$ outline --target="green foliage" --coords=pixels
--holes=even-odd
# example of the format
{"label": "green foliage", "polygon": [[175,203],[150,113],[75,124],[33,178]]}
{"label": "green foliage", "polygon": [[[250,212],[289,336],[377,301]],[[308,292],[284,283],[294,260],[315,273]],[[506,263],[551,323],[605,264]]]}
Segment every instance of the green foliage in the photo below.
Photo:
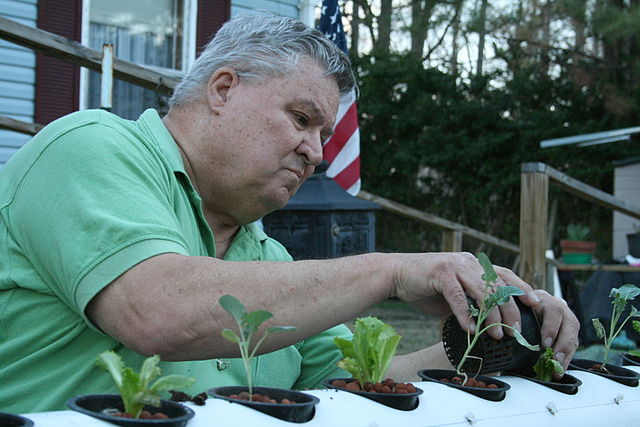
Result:
{"label": "green foliage", "polygon": [[[604,359],[602,365],[604,369],[608,359],[610,348],[614,340],[622,330],[626,323],[631,319],[636,317],[640,317],[640,312],[632,305],[629,313],[619,325],[618,324],[629,301],[631,301],[640,294],[640,288],[632,284],[626,284],[619,288],[613,288],[610,293],[610,298],[612,298],[612,313],[609,332],[607,333],[605,328],[598,318],[593,318],[592,322],[595,331],[598,338],[603,339],[604,345]],[[640,329],[640,323],[637,321],[633,321],[632,324],[637,331]]]}
{"label": "green foliage", "polygon": [[253,336],[258,330],[261,324],[272,317],[272,313],[262,310],[247,312],[243,304],[237,299],[230,295],[224,295],[219,299],[219,303],[234,319],[238,327],[238,332],[229,329],[225,329],[221,332],[224,338],[234,343],[238,344],[240,351],[249,391],[250,399],[253,393],[253,379],[251,373],[251,361],[256,354],[258,349],[269,334],[274,333],[292,331],[297,328],[290,326],[277,326],[266,328],[264,334],[255,344],[251,349],[251,343]]}
{"label": "green foliage", "polygon": [[552,348],[546,348],[544,352],[541,353],[538,359],[533,368],[536,375],[536,378],[542,381],[548,382],[552,381],[553,375],[555,373],[561,376],[564,374],[564,370],[561,365],[558,361],[554,359],[554,354]]}
{"label": "green foliage", "polygon": [[482,278],[484,282],[483,296],[479,309],[472,305],[469,306],[472,317],[476,317],[476,332],[471,339],[469,331],[468,345],[466,350],[456,368],[457,373],[467,375],[462,370],[466,360],[475,346],[481,335],[494,326],[501,326],[511,329],[517,342],[521,345],[533,351],[539,351],[539,346],[530,344],[522,335],[522,334],[511,326],[501,323],[484,324],[486,319],[491,310],[508,302],[511,296],[523,295],[525,291],[513,286],[503,286],[497,287],[495,283],[498,277],[491,262],[485,253],[478,254],[478,260],[484,271]]}
{"label": "green foliage", "polygon": [[110,373],[120,393],[126,412],[138,419],[145,405],[161,407],[161,399],[160,392],[172,389],[179,390],[190,386],[194,382],[193,378],[176,375],[168,375],[160,378],[151,384],[154,379],[161,375],[161,371],[159,367],[160,357],[156,355],[146,358],[139,373],[126,366],[120,356],[112,351],[107,351],[97,356],[96,365]]}
{"label": "green foliage", "polygon": [[354,326],[354,334],[351,340],[339,337],[334,337],[334,342],[342,353],[343,359],[338,363],[339,367],[348,371],[363,387],[366,382],[374,383],[382,381],[396,352],[397,346],[401,338],[391,326],[374,317],[365,317],[356,320]]}
{"label": "green foliage", "polygon": [[568,240],[578,241],[582,241],[586,240],[590,232],[589,227],[579,224],[572,224],[567,225],[567,236],[566,236]]}

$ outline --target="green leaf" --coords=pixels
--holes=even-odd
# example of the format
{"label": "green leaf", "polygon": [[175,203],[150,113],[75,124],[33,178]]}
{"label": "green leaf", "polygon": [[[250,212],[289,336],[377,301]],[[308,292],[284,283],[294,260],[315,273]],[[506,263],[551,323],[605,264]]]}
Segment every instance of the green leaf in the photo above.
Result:
{"label": "green leaf", "polygon": [[297,327],[289,326],[273,326],[275,327],[270,327],[266,329],[265,333],[269,333],[267,334],[273,333],[284,332],[295,331]]}
{"label": "green leaf", "polygon": [[153,379],[154,379],[161,375],[161,371],[158,365],[160,361],[160,357],[158,355],[154,355],[145,359],[142,366],[140,373],[140,384],[143,389],[147,388]]}
{"label": "green leaf", "polygon": [[239,300],[234,297],[230,295],[224,295],[219,299],[219,303],[223,309],[233,316],[236,321],[241,322],[243,318],[246,313],[245,309],[243,305]]}
{"label": "green leaf", "polygon": [[592,321],[597,337],[601,339],[605,337],[606,334],[605,329],[601,322],[600,322],[599,318],[593,318]]}
{"label": "green leaf", "polygon": [[640,294],[640,289],[636,285],[630,284],[626,284],[619,288],[613,288],[610,293],[610,297],[621,300],[626,301],[632,300]]}
{"label": "green leaf", "polygon": [[234,343],[238,343],[241,341],[239,336],[233,331],[229,329],[224,329],[222,332],[222,336],[226,339]]}
{"label": "green leaf", "polygon": [[262,310],[257,310],[246,314],[243,320],[247,325],[255,331],[262,323],[269,319],[273,317],[272,313]]}
{"label": "green leaf", "polygon": [[195,382],[194,378],[187,377],[179,375],[168,375],[158,379],[151,387],[150,390],[156,393],[160,391],[170,390],[172,389],[177,390],[184,389],[189,387]]}
{"label": "green leaf", "polygon": [[496,281],[498,277],[496,273],[492,263],[484,252],[478,253],[478,260],[484,271],[484,273],[481,278],[486,282],[492,283]]}
{"label": "green leaf", "polygon": [[97,365],[108,372],[112,377],[117,388],[120,389],[123,383],[122,372],[124,368],[124,363],[119,355],[112,351],[106,351],[97,356],[96,363]]}
{"label": "green leaf", "polygon": [[533,351],[537,351],[541,350],[539,345],[534,345],[530,344],[522,334],[518,331],[514,329],[513,330],[514,336],[517,342],[521,345]]}
{"label": "green leaf", "polygon": [[552,381],[553,372],[561,376],[564,374],[564,371],[561,364],[556,360],[554,358],[553,350],[550,348],[546,348],[544,352],[541,353],[536,363],[533,368],[537,378],[543,381],[549,382]]}
{"label": "green leaf", "polygon": [[633,328],[636,332],[640,333],[640,321],[635,320],[631,322],[633,323],[632,324]]}
{"label": "green leaf", "polygon": [[497,305],[502,305],[508,302],[510,297],[513,296],[524,295],[524,291],[514,286],[501,286],[497,287],[495,292],[491,294],[487,297],[487,304],[486,304],[489,309]]}
{"label": "green leaf", "polygon": [[471,316],[476,318],[478,317],[480,313],[479,309],[474,306],[475,305],[469,304],[469,308]]}

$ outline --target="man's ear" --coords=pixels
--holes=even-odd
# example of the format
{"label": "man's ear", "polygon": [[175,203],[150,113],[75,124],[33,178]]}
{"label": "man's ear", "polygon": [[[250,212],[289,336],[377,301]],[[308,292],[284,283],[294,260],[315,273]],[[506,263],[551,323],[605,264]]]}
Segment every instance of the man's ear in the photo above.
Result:
{"label": "man's ear", "polygon": [[230,90],[239,84],[239,78],[236,72],[232,69],[228,67],[223,67],[216,70],[211,76],[207,85],[207,100],[210,107],[213,111],[223,106],[227,102]]}

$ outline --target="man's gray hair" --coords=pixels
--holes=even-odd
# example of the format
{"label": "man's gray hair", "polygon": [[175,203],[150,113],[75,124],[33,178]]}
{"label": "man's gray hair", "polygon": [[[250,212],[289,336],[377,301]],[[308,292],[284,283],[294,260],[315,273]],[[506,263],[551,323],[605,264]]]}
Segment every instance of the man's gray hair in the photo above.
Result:
{"label": "man's gray hair", "polygon": [[200,97],[204,88],[212,74],[218,69],[226,66],[234,69],[240,77],[249,83],[257,83],[269,78],[285,77],[295,71],[299,58],[307,57],[326,69],[325,76],[333,76],[338,85],[342,100],[348,99],[356,87],[356,81],[349,57],[319,31],[309,27],[295,19],[262,14],[244,13],[233,18],[225,23],[207,45],[190,70],[176,87],[169,101],[170,106],[185,105]]}

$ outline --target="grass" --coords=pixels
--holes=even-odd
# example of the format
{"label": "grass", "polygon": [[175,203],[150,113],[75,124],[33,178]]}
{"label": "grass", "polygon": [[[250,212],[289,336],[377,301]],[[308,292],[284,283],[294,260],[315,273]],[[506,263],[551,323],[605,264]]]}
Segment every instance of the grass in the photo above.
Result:
{"label": "grass", "polygon": [[[402,338],[398,345],[397,354],[407,354],[428,347],[441,341],[442,321],[438,318],[426,315],[418,311],[409,305],[401,301],[390,299],[374,306],[357,316],[358,317],[374,316],[391,325]],[[355,319],[345,324],[352,330]]]}

